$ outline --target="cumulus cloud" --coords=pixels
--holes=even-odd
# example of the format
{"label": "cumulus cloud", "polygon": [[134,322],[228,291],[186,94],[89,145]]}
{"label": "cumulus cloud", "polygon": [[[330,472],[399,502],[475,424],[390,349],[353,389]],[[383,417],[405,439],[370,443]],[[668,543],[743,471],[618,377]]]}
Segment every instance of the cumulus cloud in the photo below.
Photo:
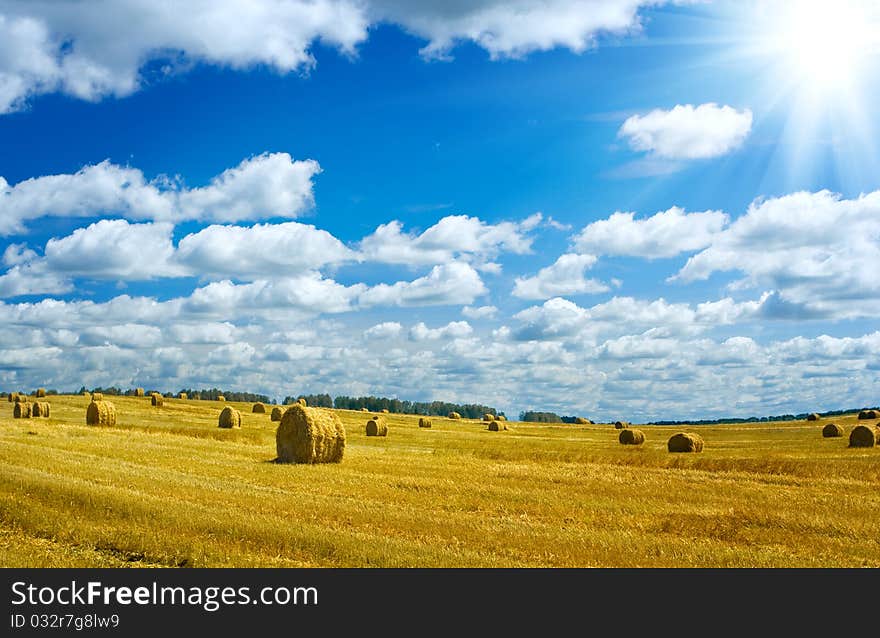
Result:
{"label": "cumulus cloud", "polygon": [[366,307],[381,305],[416,306],[470,304],[477,298],[489,292],[477,271],[468,264],[459,261],[433,267],[427,275],[411,281],[401,281],[394,284],[377,284],[359,295],[359,305]]}
{"label": "cumulus cloud", "polygon": [[25,222],[47,216],[74,217],[120,216],[128,219],[176,222],[188,220],[231,222],[275,217],[294,218],[314,205],[312,179],[321,169],[314,160],[295,160],[287,153],[265,153],[243,160],[238,166],[215,177],[204,187],[188,188],[163,176],[149,182],[139,169],[118,166],[107,161],[84,167],[76,173],[44,176],[25,180],[13,186],[0,176],[0,235],[23,233]]}
{"label": "cumulus cloud", "polygon": [[465,321],[453,321],[444,326],[432,329],[427,327],[425,323],[421,322],[414,325],[410,330],[409,335],[411,340],[418,341],[465,338],[471,335],[473,330],[469,323]]}
{"label": "cumulus cloud", "polygon": [[402,331],[402,325],[398,322],[384,322],[375,325],[365,331],[364,332],[364,337],[371,339],[386,339],[398,336]]}
{"label": "cumulus cloud", "polygon": [[487,305],[478,307],[466,306],[462,308],[462,314],[466,317],[472,319],[491,319],[497,314],[498,308],[492,305]]}
{"label": "cumulus cloud", "polygon": [[558,258],[556,262],[550,266],[543,268],[534,277],[516,278],[513,292],[514,296],[525,299],[543,299],[563,295],[588,293],[593,294],[609,291],[608,286],[594,278],[587,279],[584,274],[586,270],[592,267],[597,260],[597,256],[586,254],[564,254]]}
{"label": "cumulus cloud", "polygon": [[672,257],[681,253],[697,251],[709,245],[714,237],[724,229],[730,219],[724,212],[711,211],[688,213],[676,206],[643,219],[636,219],[633,212],[615,212],[608,218],[591,223],[582,229],[574,239],[574,246],[579,252],[598,255],[618,255],[639,257],[649,259]]}
{"label": "cumulus cloud", "polygon": [[741,145],[751,130],[753,116],[749,108],[741,111],[729,106],[719,106],[713,102],[696,106],[690,105],[677,105],[670,110],[656,109],[644,115],[633,115],[626,120],[618,131],[618,136],[627,139],[633,150],[647,152],[657,157],[674,160],[706,159],[725,155]]}

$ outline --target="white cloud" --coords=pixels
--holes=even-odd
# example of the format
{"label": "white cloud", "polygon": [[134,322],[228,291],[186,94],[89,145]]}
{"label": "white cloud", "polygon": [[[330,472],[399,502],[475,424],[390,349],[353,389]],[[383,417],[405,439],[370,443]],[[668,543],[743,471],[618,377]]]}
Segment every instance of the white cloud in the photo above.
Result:
{"label": "white cloud", "polygon": [[580,252],[601,255],[618,255],[640,257],[648,259],[671,257],[684,252],[692,252],[708,246],[712,240],[728,223],[728,215],[719,211],[711,211],[688,213],[676,206],[643,219],[636,219],[633,212],[615,212],[608,218],[588,224],[574,239],[574,246]]}
{"label": "white cloud", "polygon": [[593,294],[609,291],[609,287],[596,279],[586,279],[584,272],[595,264],[597,258],[593,255],[564,254],[552,265],[541,269],[535,277],[516,278],[512,295],[526,299],[543,299],[563,295],[588,293]]}
{"label": "white cloud", "polygon": [[93,217],[111,215],[134,220],[151,220],[174,222],[189,220],[228,222],[276,217],[293,218],[313,205],[312,179],[321,169],[314,160],[294,161],[288,153],[265,153],[245,160],[236,167],[217,176],[205,187],[189,189],[163,177],[148,181],[140,170],[116,165],[106,161],[85,167],[75,173],[45,176],[28,179],[11,186],[0,176],[0,235],[22,233],[26,222],[46,216],[61,217]]}
{"label": "white cloud", "polygon": [[491,319],[497,314],[498,308],[492,305],[487,305],[478,307],[466,306],[462,308],[462,315],[471,319]]}
{"label": "white cloud", "polygon": [[409,335],[411,340],[416,341],[451,339],[459,339],[468,337],[474,332],[469,323],[465,321],[453,321],[444,326],[432,329],[427,327],[425,323],[421,322],[414,325],[410,330]]}
{"label": "white cloud", "polygon": [[670,110],[656,109],[644,115],[634,115],[625,120],[617,135],[627,139],[634,150],[648,152],[657,157],[675,160],[686,160],[712,158],[724,155],[741,145],[751,130],[753,113],[747,109],[739,111],[729,106],[719,106],[713,102],[696,106],[690,105],[677,105]]}
{"label": "white cloud", "polygon": [[370,288],[362,293],[359,298],[360,305],[366,307],[380,305],[416,306],[471,304],[477,298],[488,292],[477,271],[468,264],[454,261],[447,264],[434,266],[428,275],[409,282],[403,281],[391,285],[379,284]]}
{"label": "white cloud", "polygon": [[375,325],[365,331],[364,332],[364,336],[369,339],[386,339],[396,337],[402,332],[402,325],[398,322],[384,322]]}

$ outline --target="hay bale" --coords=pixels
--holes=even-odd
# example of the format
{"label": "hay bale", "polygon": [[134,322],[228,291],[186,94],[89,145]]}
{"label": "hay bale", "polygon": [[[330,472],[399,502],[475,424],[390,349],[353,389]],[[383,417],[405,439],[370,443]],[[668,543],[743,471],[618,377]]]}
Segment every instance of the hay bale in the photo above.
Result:
{"label": "hay bale", "polygon": [[501,421],[505,421],[507,420],[505,416],[503,415],[497,415],[496,418],[496,420]]}
{"label": "hay bale", "polygon": [[575,419],[575,423],[583,425],[588,424],[592,424],[593,422],[589,419],[582,417],[576,417]]}
{"label": "hay bale", "polygon": [[201,400],[201,396],[200,393],[193,393],[192,397],[190,397],[194,400]]}
{"label": "hay bale", "polygon": [[451,419],[457,420],[461,419],[461,417],[460,413],[453,411],[448,414],[448,418]]}
{"label": "hay bale", "polygon": [[810,413],[806,418],[807,421],[817,421],[820,419],[820,415],[817,413]]}
{"label": "hay bale", "polygon": [[482,420],[486,422],[496,421],[496,418],[494,414],[493,414],[488,413],[483,415]]}
{"label": "hay bale", "polygon": [[14,402],[17,403],[21,402],[24,403],[28,402],[27,400],[27,396],[19,393],[15,393]]}
{"label": "hay bale", "polygon": [[283,410],[277,406],[272,409],[271,416],[271,421],[275,422],[280,421],[283,415]]}
{"label": "hay bale", "polygon": [[346,437],[345,428],[337,415],[332,412],[295,404],[286,410],[276,432],[277,461],[281,463],[316,463],[339,462],[343,459]]}
{"label": "hay bale", "polygon": [[187,393],[183,392],[179,392],[178,394],[178,398],[181,400],[186,400],[189,398],[188,397]]}
{"label": "hay bale", "polygon": [[360,411],[365,412],[369,412],[369,411],[366,407],[362,407],[360,410]]}
{"label": "hay bale", "polygon": [[367,421],[366,428],[366,436],[387,436],[388,428],[387,423],[383,417],[378,416],[374,416],[369,420]]}
{"label": "hay bale", "polygon": [[88,406],[86,416],[86,424],[98,426],[116,426],[117,420],[117,413],[114,404],[108,401],[98,400],[93,399]]}
{"label": "hay bale", "polygon": [[858,417],[859,420],[867,420],[876,419],[880,418],[877,410],[870,409],[866,409],[859,412]]}
{"label": "hay bale", "polygon": [[876,427],[865,425],[858,425],[850,432],[849,443],[849,447],[873,447],[876,445],[878,432]]}
{"label": "hay bale", "polygon": [[19,401],[14,404],[13,413],[13,418],[19,419],[20,418],[32,418],[32,404],[28,402],[24,401]]}
{"label": "hay bale", "polygon": [[252,413],[258,413],[265,414],[266,412],[266,405],[260,402],[258,402],[253,405],[252,409]]}
{"label": "hay bale", "polygon": [[85,397],[89,397],[92,395],[87,391],[83,391],[81,394],[81,396]]}
{"label": "hay bale", "polygon": [[50,414],[50,404],[47,402],[34,402],[32,405],[32,416],[39,418],[49,418]]}
{"label": "hay bale", "polygon": [[632,428],[625,428],[620,431],[618,439],[620,444],[627,445],[641,445],[645,440],[645,435],[641,430]]}
{"label": "hay bale", "polygon": [[164,397],[156,392],[151,395],[151,405],[156,407],[160,407],[164,406]]}
{"label": "hay bale", "polygon": [[388,414],[390,413],[389,409],[385,408],[381,410],[381,413]]}
{"label": "hay bale", "polygon": [[682,453],[694,452],[694,453],[703,451],[704,442],[699,434],[680,432],[673,435],[668,441],[667,447],[669,452]]}
{"label": "hay bale", "polygon": [[92,393],[91,397],[92,401],[103,401],[103,394],[101,393]]}
{"label": "hay bale", "polygon": [[216,400],[219,401],[226,401],[226,400],[225,396],[221,395],[218,395]]}
{"label": "hay bale", "polygon": [[823,438],[831,438],[842,437],[845,433],[843,427],[837,424],[833,423],[828,423],[823,427],[822,434]]}
{"label": "hay bale", "polygon": [[35,397],[40,398],[42,398],[46,397],[46,389],[44,388],[37,388],[35,392]]}
{"label": "hay bale", "polygon": [[241,413],[237,410],[227,405],[220,413],[218,426],[221,428],[241,428]]}
{"label": "hay bale", "polygon": [[620,421],[616,421],[613,426],[617,429],[624,429],[629,428],[631,424],[628,422]]}
{"label": "hay bale", "polygon": [[297,401],[297,403],[304,407],[307,407],[307,402],[305,398],[304,397],[300,397]]}
{"label": "hay bale", "polygon": [[502,422],[496,420],[492,420],[488,422],[488,431],[504,431],[508,430],[507,425]]}
{"label": "hay bale", "polygon": [[7,400],[11,403],[15,401],[15,397],[19,394],[16,392],[10,392],[7,396]]}
{"label": "hay bale", "polygon": [[432,427],[432,423],[430,419],[426,417],[420,417],[419,420],[418,424],[420,428],[430,428]]}
{"label": "hay bale", "polygon": [[145,393],[144,388],[138,387],[139,388],[135,388],[134,393],[136,397],[144,397]]}

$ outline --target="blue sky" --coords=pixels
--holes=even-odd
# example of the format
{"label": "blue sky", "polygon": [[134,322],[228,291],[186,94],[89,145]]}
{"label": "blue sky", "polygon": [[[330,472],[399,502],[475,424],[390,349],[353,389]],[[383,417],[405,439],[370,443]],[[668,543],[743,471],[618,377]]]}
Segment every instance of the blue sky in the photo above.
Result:
{"label": "blue sky", "polygon": [[880,365],[880,290],[874,265],[880,254],[880,194],[878,154],[878,8],[871,3],[645,3],[634,0],[457,3],[329,0],[195,3],[187,16],[162,3],[124,2],[72,13],[72,3],[0,3],[0,315],[0,386],[16,388],[112,385],[176,389],[210,385],[282,396],[299,393],[366,394],[486,403],[512,414],[528,409],[632,420],[783,413],[876,404]]}

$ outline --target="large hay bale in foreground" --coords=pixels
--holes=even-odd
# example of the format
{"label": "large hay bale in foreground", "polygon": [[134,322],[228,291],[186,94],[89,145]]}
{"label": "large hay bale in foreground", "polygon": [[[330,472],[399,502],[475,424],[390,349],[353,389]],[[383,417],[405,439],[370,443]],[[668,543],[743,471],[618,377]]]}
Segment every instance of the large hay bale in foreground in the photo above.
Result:
{"label": "large hay bale in foreground", "polygon": [[613,426],[617,429],[622,429],[629,428],[630,424],[629,422],[620,421],[616,421]]}
{"label": "large hay bale in foreground", "polygon": [[822,434],[823,438],[831,438],[842,437],[845,433],[843,427],[837,424],[833,423],[828,423],[823,427]]}
{"label": "large hay bale in foreground", "polygon": [[226,400],[225,396],[221,395],[218,395],[216,400],[219,401],[226,401]]}
{"label": "large hay bale in foreground", "polygon": [[286,410],[276,432],[277,461],[281,463],[316,463],[339,462],[343,459],[346,437],[345,428],[338,416],[332,412],[295,404]]}
{"label": "large hay bale in foreground", "polygon": [[641,445],[645,440],[645,435],[641,430],[632,428],[625,428],[620,430],[619,439],[619,443],[625,445]]}
{"label": "large hay bale in foreground", "polygon": [[589,419],[582,417],[576,417],[575,419],[575,423],[578,424],[584,425],[585,424],[592,424],[593,422]]}
{"label": "large hay bale in foreground", "polygon": [[102,393],[92,393],[91,396],[92,401],[103,401],[104,398]]}
{"label": "large hay bale in foreground", "polygon": [[489,422],[497,420],[496,419],[495,415],[490,413],[488,413],[483,415],[482,420],[486,422]]}
{"label": "large hay bale in foreground", "polygon": [[144,397],[145,393],[144,388],[138,387],[139,388],[135,388],[134,393],[136,397]]}
{"label": "large hay bale in foreground", "polygon": [[388,428],[387,423],[383,417],[375,416],[366,422],[366,436],[387,436]]}
{"label": "large hay bale in foreground", "polygon": [[448,418],[451,419],[457,420],[461,419],[461,417],[460,413],[453,411],[448,413]]}
{"label": "large hay bale in foreground", "polygon": [[50,415],[50,404],[47,402],[34,402],[32,405],[32,416],[38,418],[48,418]]}
{"label": "large hay bale in foreground", "polygon": [[13,418],[32,418],[32,403],[19,401],[14,404],[13,411]]}
{"label": "large hay bale in foreground", "polygon": [[186,400],[189,398],[188,397],[187,393],[183,392],[179,392],[178,394],[178,398],[181,400]]}
{"label": "large hay bale in foreground", "polygon": [[252,413],[258,413],[265,414],[266,410],[266,405],[260,402],[256,402],[252,407]]}
{"label": "large hay bale in foreground", "polygon": [[218,427],[223,428],[241,428],[241,415],[239,411],[227,405],[220,413],[219,418]]}
{"label": "large hay bale in foreground", "polygon": [[283,415],[283,412],[281,408],[277,406],[272,408],[271,417],[271,421],[275,422],[280,421]]}
{"label": "large hay bale in foreground", "polygon": [[151,405],[156,407],[160,407],[164,406],[164,397],[156,392],[151,395]]}
{"label": "large hay bale in foreground", "polygon": [[699,434],[680,432],[673,435],[668,441],[667,447],[669,452],[679,453],[702,452],[704,443],[702,438]]}
{"label": "large hay bale in foreground", "polygon": [[866,409],[859,412],[858,417],[859,420],[867,420],[876,419],[880,418],[877,410],[870,409]]}
{"label": "large hay bale in foreground", "polygon": [[509,429],[506,424],[502,422],[496,420],[488,421],[488,431],[505,431]]}
{"label": "large hay bale in foreground", "polygon": [[420,428],[430,428],[432,427],[432,423],[430,419],[426,417],[420,417],[419,420],[418,424]]}
{"label": "large hay bale in foreground", "polygon": [[35,397],[40,398],[42,398],[46,397],[46,389],[44,388],[37,388],[35,392]]}
{"label": "large hay bale in foreground", "polygon": [[849,447],[874,447],[877,442],[877,428],[869,425],[858,425],[850,432],[849,443]]}
{"label": "large hay bale in foreground", "polygon": [[810,413],[806,418],[807,421],[817,421],[820,419],[820,415],[817,413]]}
{"label": "large hay bale in foreground", "polygon": [[86,424],[98,426],[116,426],[117,420],[117,413],[114,404],[108,401],[98,400],[93,399],[88,406],[86,416]]}

